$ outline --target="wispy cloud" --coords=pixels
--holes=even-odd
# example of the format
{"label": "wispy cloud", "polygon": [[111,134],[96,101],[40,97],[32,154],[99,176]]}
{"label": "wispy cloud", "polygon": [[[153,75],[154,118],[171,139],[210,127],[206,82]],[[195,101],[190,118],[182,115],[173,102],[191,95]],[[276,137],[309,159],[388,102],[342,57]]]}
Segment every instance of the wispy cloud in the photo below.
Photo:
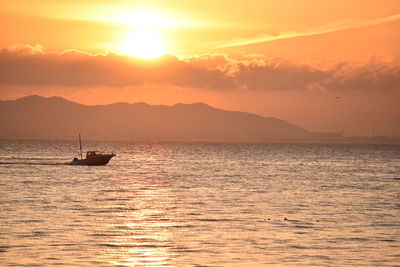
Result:
{"label": "wispy cloud", "polygon": [[215,48],[224,48],[242,46],[273,41],[278,40],[294,38],[299,37],[303,37],[316,35],[330,33],[348,29],[360,28],[395,21],[400,20],[400,14],[390,16],[376,19],[354,22],[346,24],[340,23],[341,24],[327,26],[324,28],[314,29],[306,31],[298,32],[283,32],[278,35],[272,35],[264,34],[251,38],[234,40],[230,41],[226,41],[220,44],[215,45]]}

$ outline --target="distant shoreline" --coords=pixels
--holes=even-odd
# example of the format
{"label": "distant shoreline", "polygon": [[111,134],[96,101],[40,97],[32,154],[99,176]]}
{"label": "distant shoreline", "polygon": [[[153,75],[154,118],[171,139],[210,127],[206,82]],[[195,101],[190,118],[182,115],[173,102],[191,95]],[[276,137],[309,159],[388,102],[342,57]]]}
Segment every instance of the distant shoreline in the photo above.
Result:
{"label": "distant shoreline", "polygon": [[281,119],[273,117],[264,117],[246,112],[230,111],[215,108],[203,103],[185,104],[176,104],[172,106],[154,106],[141,103],[132,104],[122,103],[100,106],[88,106],[75,103],[59,97],[52,97],[48,98],[32,95],[12,101],[0,101],[0,139],[15,140],[76,140],[79,132],[84,140],[150,142],[187,142],[220,143],[275,143],[348,144],[400,144],[400,137],[384,135],[366,136],[345,136],[340,132],[312,132],[302,127]]}

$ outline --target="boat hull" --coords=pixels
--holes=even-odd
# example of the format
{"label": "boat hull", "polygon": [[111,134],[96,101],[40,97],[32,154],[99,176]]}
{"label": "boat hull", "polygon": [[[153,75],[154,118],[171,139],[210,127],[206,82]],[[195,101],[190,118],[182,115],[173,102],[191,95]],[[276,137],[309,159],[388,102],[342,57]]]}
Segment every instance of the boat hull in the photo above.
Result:
{"label": "boat hull", "polygon": [[83,159],[75,159],[68,164],[71,165],[78,165],[97,166],[106,165],[110,160],[110,159],[116,155],[112,154],[101,154],[103,155],[98,155]]}

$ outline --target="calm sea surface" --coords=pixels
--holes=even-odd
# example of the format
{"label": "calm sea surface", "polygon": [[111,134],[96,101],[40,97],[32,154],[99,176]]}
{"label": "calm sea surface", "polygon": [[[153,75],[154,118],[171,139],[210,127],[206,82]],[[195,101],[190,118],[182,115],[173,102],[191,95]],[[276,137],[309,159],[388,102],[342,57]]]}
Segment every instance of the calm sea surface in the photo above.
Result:
{"label": "calm sea surface", "polygon": [[76,156],[77,144],[71,141],[0,141],[0,266],[50,266],[54,265],[81,266],[257,266],[267,265],[290,266],[400,266],[400,146],[381,145],[257,144],[221,143],[145,143],[123,142],[84,142],[84,149],[97,149],[118,153],[107,166],[94,167],[84,166],[69,166],[61,164]]}

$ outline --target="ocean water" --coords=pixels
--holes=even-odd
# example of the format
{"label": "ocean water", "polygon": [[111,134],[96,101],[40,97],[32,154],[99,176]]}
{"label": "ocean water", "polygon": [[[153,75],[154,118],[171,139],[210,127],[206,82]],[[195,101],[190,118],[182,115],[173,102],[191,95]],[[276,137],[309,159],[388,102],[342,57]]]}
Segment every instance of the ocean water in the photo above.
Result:
{"label": "ocean water", "polygon": [[62,164],[76,156],[77,144],[71,141],[4,141],[0,142],[0,266],[52,266],[56,265],[75,266],[400,266],[400,146],[378,145],[194,143],[84,142],[84,149],[97,149],[118,153],[107,166],[70,166]]}

